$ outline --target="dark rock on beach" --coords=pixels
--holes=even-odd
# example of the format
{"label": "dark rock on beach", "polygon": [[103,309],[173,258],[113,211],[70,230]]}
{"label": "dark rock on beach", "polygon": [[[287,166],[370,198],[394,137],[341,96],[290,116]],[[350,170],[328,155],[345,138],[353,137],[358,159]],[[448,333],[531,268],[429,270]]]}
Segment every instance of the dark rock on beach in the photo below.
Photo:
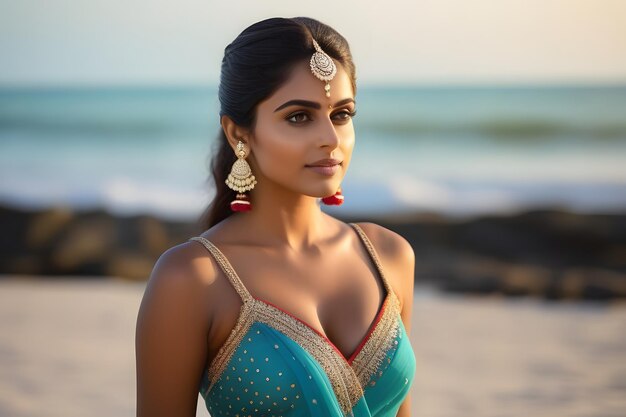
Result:
{"label": "dark rock on beach", "polygon": [[[372,218],[342,218],[343,221],[374,221],[404,236],[413,246],[416,256],[415,283],[433,285],[445,291],[476,294],[496,294],[508,296],[534,296],[549,299],[584,299],[599,300],[626,299],[626,214],[578,214],[556,209],[529,211],[513,215],[485,216],[461,221],[434,214]],[[197,223],[169,221],[146,215],[123,217],[115,216],[103,210],[77,211],[62,207],[31,211],[4,206],[0,211],[0,274],[91,277],[95,278],[113,276],[131,280],[147,280],[160,253],[202,231]]]}
{"label": "dark rock on beach", "polygon": [[34,275],[92,277],[113,276],[135,280],[146,280],[156,260],[161,253],[193,233],[193,225],[185,222],[165,221],[149,216],[116,217],[103,210],[84,211],[80,212],[64,208],[51,208],[46,210],[29,212],[0,206],[0,228],[3,232],[0,236],[0,274],[23,274]]}
{"label": "dark rock on beach", "polygon": [[517,214],[484,216],[469,220],[454,222],[439,216],[416,216],[410,220],[405,217],[399,222],[392,219],[381,219],[378,223],[399,233],[412,244],[416,254],[416,282],[428,282],[448,291],[470,293],[497,293],[510,296],[534,295],[551,299],[585,299],[604,300],[626,297],[626,216],[622,214],[580,214],[559,210],[534,210]]}

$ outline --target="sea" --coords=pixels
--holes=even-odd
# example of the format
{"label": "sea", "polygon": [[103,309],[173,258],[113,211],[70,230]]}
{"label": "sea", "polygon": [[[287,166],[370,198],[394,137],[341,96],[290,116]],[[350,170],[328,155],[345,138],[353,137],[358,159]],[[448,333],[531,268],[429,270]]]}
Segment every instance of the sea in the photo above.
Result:
{"label": "sea", "polygon": [[[345,204],[324,210],[357,215],[405,215],[415,213],[437,213],[458,219],[491,214],[507,214],[531,209],[556,208],[585,213],[624,213],[626,209],[626,85],[422,86],[369,86],[358,86],[355,122],[356,142],[352,159],[342,185]],[[102,208],[121,216],[147,213],[174,220],[196,219],[213,196],[208,166],[220,127],[217,85],[191,86],[58,87],[0,88],[0,204],[32,209],[63,205],[78,209]]]}

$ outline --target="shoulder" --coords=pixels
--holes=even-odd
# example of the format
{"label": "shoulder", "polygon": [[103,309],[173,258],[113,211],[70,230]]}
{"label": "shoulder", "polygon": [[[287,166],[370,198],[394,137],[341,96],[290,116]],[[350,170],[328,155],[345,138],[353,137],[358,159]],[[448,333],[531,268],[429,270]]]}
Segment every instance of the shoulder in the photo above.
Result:
{"label": "shoulder", "polygon": [[403,306],[407,301],[410,302],[413,296],[415,261],[415,255],[413,247],[406,238],[396,232],[385,227],[372,222],[362,222],[356,223],[363,231],[367,235],[380,259],[386,277],[392,287],[397,292]]}
{"label": "shoulder", "polygon": [[166,286],[174,291],[176,289],[181,290],[210,286],[215,280],[217,271],[210,259],[209,253],[200,242],[186,241],[168,249],[160,255],[155,264],[148,282],[148,286]]}
{"label": "shoulder", "polygon": [[187,311],[197,313],[201,317],[210,317],[205,309],[213,303],[208,302],[218,273],[216,266],[211,260],[207,250],[198,242],[186,241],[170,248],[161,254],[155,263],[147,283],[142,302],[142,309],[149,311],[166,311],[176,309],[182,306],[186,307]]}
{"label": "shoulder", "polygon": [[365,233],[372,243],[372,244],[379,255],[393,262],[399,262],[407,264],[414,264],[415,257],[413,248],[406,238],[399,234],[387,228],[372,222],[361,222],[356,223]]}

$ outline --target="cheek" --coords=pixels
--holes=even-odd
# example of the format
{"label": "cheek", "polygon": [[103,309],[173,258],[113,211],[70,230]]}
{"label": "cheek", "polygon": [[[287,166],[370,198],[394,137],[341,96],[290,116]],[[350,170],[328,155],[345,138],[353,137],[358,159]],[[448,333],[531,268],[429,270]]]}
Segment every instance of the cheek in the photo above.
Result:
{"label": "cheek", "polygon": [[340,139],[340,147],[344,153],[344,157],[349,157],[355,145],[355,132],[354,127],[350,126],[345,128],[345,130],[338,132]]}
{"label": "cheek", "polygon": [[344,174],[345,175],[351,164],[352,155],[352,151],[351,149],[348,151],[344,151],[344,160],[343,164]]}
{"label": "cheek", "polygon": [[306,141],[291,129],[287,129],[274,125],[266,125],[264,126],[258,126],[255,136],[256,141],[255,152],[255,159],[260,168],[266,175],[270,175],[275,172],[295,172],[303,168],[306,163]]}
{"label": "cheek", "polygon": [[354,128],[350,126],[351,127],[346,127],[345,132],[340,132],[341,143],[340,145],[343,149],[348,150],[352,150],[354,146],[355,142],[355,132]]}

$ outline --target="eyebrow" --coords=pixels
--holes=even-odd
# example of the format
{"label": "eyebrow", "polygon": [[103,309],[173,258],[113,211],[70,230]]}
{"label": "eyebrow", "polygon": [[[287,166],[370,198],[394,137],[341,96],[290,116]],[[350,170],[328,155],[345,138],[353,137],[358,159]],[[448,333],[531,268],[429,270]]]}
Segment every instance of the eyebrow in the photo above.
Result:
{"label": "eyebrow", "polygon": [[[321,109],[321,105],[317,102],[305,100],[298,99],[294,99],[284,103],[274,110],[274,113],[284,108],[294,105],[298,105],[312,108],[317,109]],[[352,98],[346,98],[335,103],[333,107],[337,107],[351,102],[355,104],[355,100]]]}

